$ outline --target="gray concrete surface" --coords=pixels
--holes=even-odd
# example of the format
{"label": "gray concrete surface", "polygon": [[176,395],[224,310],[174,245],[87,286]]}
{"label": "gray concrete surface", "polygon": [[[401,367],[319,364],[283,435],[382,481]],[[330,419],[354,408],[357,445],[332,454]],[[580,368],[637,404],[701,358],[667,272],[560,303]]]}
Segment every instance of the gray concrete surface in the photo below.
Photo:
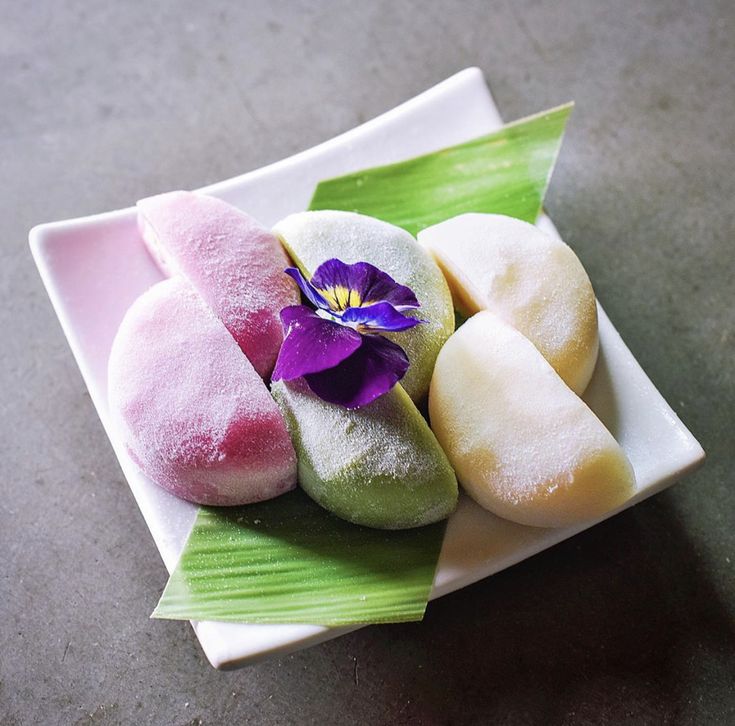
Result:
{"label": "gray concrete surface", "polygon": [[[22,3],[0,0],[0,291],[1,366],[0,551],[0,724],[723,724],[735,722],[733,479],[735,212],[735,6],[731,0],[432,2],[86,2],[71,0]],[[423,624],[371,627],[318,647],[234,673],[217,673],[206,663],[188,624],[148,620],[166,579],[165,571],[117,465],[30,258],[25,235],[32,224],[120,207],[155,191],[198,186],[242,172],[312,145],[379,113],[470,64],[484,68],[504,116],[510,120],[572,98],[578,102],[546,205],[566,239],[580,255],[611,318],[643,366],[709,452],[706,468],[671,490],[519,566],[431,605]]]}

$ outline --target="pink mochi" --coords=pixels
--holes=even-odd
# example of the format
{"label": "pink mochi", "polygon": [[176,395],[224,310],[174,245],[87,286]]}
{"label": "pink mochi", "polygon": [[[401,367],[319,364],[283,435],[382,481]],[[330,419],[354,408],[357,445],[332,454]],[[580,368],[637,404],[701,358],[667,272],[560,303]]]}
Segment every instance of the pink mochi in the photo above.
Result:
{"label": "pink mochi", "polygon": [[108,365],[109,404],[113,423],[133,460],[148,477],[180,498],[207,505],[238,505],[269,499],[296,487],[296,455],[281,414],[266,386],[224,325],[217,319],[190,284],[176,276],[155,285],[137,299],[126,314],[114,341]]}
{"label": "pink mochi", "polygon": [[300,303],[299,292],[291,278],[284,273],[289,261],[277,238],[246,213],[216,198],[182,191],[176,191],[138,201],[139,224],[144,241],[164,273],[171,275],[177,273],[188,279],[217,317],[223,322],[261,377],[268,378],[275,364],[283,337],[279,313],[283,307]]}

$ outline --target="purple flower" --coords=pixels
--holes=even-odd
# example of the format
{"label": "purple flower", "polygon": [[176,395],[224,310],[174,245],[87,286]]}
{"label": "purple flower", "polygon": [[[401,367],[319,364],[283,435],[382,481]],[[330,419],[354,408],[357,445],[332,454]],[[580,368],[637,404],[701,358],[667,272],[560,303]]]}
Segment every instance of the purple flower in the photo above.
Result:
{"label": "purple flower", "polygon": [[312,391],[324,400],[352,409],[363,406],[390,390],[405,374],[409,365],[407,356],[401,347],[384,337],[379,333],[404,331],[424,321],[403,314],[420,306],[413,292],[371,264],[364,262],[346,264],[337,259],[330,259],[318,267],[311,279],[307,280],[297,268],[289,268],[285,271],[295,280],[306,298],[316,309],[303,305],[287,306],[280,312],[285,336],[273,374],[272,380],[291,380],[303,376]]}

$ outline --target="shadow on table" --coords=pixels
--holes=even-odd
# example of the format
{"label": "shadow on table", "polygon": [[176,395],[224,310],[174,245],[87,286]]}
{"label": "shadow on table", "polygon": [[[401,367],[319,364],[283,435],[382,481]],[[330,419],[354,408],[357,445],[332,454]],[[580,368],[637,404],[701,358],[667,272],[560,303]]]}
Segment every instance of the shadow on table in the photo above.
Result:
{"label": "shadow on table", "polygon": [[[363,688],[376,690],[370,697],[382,700],[389,714],[403,709],[406,723],[561,723],[567,720],[615,723],[631,715],[657,723],[669,723],[686,702],[685,684],[691,683],[698,650],[705,649],[709,658],[731,660],[735,647],[735,629],[712,584],[702,574],[699,559],[677,521],[676,511],[663,495],[515,567],[431,604],[423,624],[377,628],[346,637],[358,660]],[[726,689],[727,668],[718,669]]]}

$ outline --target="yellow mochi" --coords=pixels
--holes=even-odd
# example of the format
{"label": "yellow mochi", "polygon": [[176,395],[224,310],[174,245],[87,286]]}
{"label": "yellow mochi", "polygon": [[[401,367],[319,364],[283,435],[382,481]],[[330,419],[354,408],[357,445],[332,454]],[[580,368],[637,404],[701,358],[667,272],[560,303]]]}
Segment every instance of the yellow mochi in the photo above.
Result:
{"label": "yellow mochi", "polygon": [[418,240],[434,257],[447,278],[457,307],[468,316],[482,310],[491,310],[530,339],[569,387],[579,395],[585,390],[594,370],[599,348],[595,296],[587,274],[573,251],[564,243],[545,234],[533,225],[511,217],[491,214],[463,214],[419,232]]}
{"label": "yellow mochi", "polygon": [[495,314],[485,311],[472,316],[446,343],[438,356],[430,388],[429,403],[431,426],[466,492],[483,507],[502,517],[522,524],[545,527],[568,526],[598,518],[626,501],[635,492],[634,472],[621,447],[585,403],[565,384],[530,341]]}

